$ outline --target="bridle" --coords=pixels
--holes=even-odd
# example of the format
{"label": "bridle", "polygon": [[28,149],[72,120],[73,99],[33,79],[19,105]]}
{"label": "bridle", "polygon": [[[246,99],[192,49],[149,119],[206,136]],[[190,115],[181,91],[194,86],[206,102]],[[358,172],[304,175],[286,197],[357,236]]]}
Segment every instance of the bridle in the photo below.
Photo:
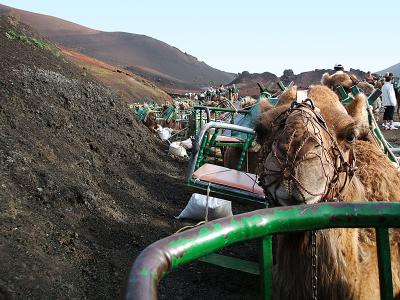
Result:
{"label": "bridle", "polygon": [[[342,201],[342,193],[346,186],[351,180],[356,170],[356,160],[353,149],[350,148],[349,161],[345,160],[343,153],[328,127],[323,117],[311,99],[306,99],[301,103],[293,102],[289,108],[278,115],[273,121],[271,126],[273,138],[269,142],[262,144],[262,158],[272,155],[278,164],[280,170],[275,170],[264,167],[262,160],[259,162],[258,169],[259,183],[263,188],[270,206],[280,206],[277,200],[276,192],[282,179],[286,179],[289,186],[289,198],[292,197],[291,192],[294,187],[300,194],[305,204],[306,202],[304,192],[314,196],[321,196],[322,202],[333,201]],[[299,163],[307,159],[310,154],[320,159],[322,169],[327,180],[323,193],[314,193],[306,189],[296,177],[296,168]],[[276,150],[281,137],[288,129],[290,130],[292,123],[288,121],[288,117],[294,113],[300,114],[300,120],[305,128],[307,133],[299,147],[295,150],[293,159],[289,161],[289,155],[284,159],[278,156]],[[306,145],[306,143],[312,139],[321,149],[320,153],[313,151],[309,151],[303,157],[299,157],[300,150]],[[287,144],[287,151],[289,152],[293,146],[293,142],[296,130],[292,129],[293,131]],[[325,144],[322,135],[323,130],[329,138],[330,143]],[[267,176],[274,176],[276,179],[269,183],[264,182]],[[345,181],[340,185],[340,174],[345,173]],[[333,168],[333,175],[326,167],[328,162]],[[277,129],[283,127],[279,135]],[[274,191],[271,192],[269,188],[274,187]],[[309,128],[313,131],[311,135]],[[299,118],[295,118],[297,122]]]}
{"label": "bridle", "polygon": [[[349,75],[349,76],[352,82],[352,86],[357,86],[360,82],[361,81],[357,79],[354,75],[350,74]],[[336,91],[338,87],[342,86],[345,90],[346,92],[350,92],[351,90],[351,88],[346,87],[341,84],[343,83],[337,83],[339,84],[335,84],[332,89],[334,91]]]}

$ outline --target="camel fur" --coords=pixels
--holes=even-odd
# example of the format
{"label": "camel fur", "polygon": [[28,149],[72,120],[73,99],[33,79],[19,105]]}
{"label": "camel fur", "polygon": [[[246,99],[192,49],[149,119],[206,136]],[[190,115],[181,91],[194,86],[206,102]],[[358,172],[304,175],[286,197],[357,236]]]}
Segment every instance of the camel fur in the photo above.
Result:
{"label": "camel fur", "polygon": [[[307,96],[311,98],[326,122],[332,135],[343,152],[346,160],[350,157],[350,151],[354,152],[358,169],[350,181],[346,181],[346,185],[338,197],[343,201],[347,202],[386,201],[400,201],[400,174],[379,147],[368,138],[367,132],[366,106],[365,95],[358,95],[353,103],[346,108],[341,104],[336,94],[325,86],[311,86]],[[380,295],[375,235],[374,231],[370,229],[331,229],[317,231],[318,275],[318,299],[379,299]],[[312,295],[311,282],[312,271],[311,258],[310,233],[295,233],[278,236],[275,243],[276,251],[273,278],[273,299],[310,299]],[[271,123],[282,112],[286,110],[294,94],[292,90],[286,94],[286,100],[279,103],[279,107],[267,109],[262,115],[256,128],[258,142],[262,145],[269,143],[271,138],[286,128],[271,129]],[[391,230],[390,238],[394,297],[400,297],[400,230]],[[272,157],[266,155],[262,157],[260,166],[265,167]],[[343,175],[337,184],[344,184]],[[353,135],[357,137],[355,141],[351,139]],[[315,174],[309,174],[310,178]]]}

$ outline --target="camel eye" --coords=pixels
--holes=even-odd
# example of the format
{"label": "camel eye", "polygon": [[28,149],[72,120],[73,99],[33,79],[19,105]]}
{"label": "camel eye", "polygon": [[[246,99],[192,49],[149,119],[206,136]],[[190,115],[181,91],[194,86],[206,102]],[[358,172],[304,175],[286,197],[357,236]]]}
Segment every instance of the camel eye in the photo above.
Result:
{"label": "camel eye", "polygon": [[346,141],[351,144],[355,142],[356,140],[356,134],[353,132],[349,133],[348,133],[346,137]]}

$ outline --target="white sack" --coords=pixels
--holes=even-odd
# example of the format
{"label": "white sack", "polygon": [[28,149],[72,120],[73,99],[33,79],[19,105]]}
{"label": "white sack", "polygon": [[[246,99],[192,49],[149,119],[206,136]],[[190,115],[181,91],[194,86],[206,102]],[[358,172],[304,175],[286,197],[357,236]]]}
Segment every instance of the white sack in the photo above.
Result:
{"label": "white sack", "polygon": [[[182,218],[196,220],[205,220],[206,204],[206,200],[207,196],[195,193],[191,197],[187,205],[177,218],[178,219]],[[232,211],[231,202],[229,201],[213,197],[209,197],[208,210],[208,220],[212,220],[220,218],[232,216]]]}
{"label": "white sack", "polygon": [[181,144],[186,150],[188,150],[192,149],[192,141],[189,137],[189,139],[182,141]]}
{"label": "white sack", "polygon": [[180,142],[174,142],[170,144],[169,151],[170,154],[180,157],[186,157],[188,156],[186,150],[181,144]]}
{"label": "white sack", "polygon": [[164,141],[168,140],[171,136],[171,131],[173,131],[169,128],[160,128],[162,129],[158,129],[158,134],[161,140]]}

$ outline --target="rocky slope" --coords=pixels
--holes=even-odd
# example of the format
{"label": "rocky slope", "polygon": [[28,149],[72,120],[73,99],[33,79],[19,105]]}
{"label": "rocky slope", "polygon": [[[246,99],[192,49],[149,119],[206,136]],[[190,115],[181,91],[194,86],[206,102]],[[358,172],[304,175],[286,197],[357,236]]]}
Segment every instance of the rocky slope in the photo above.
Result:
{"label": "rocky slope", "polygon": [[[149,244],[171,234],[186,224],[174,218],[186,204],[189,194],[183,184],[184,164],[172,161],[166,154],[164,146],[145,128],[132,119],[123,100],[89,74],[64,58],[57,48],[15,20],[0,18],[0,271],[0,299],[121,299],[129,270],[134,259]],[[230,271],[194,264],[174,273],[160,284],[160,299],[254,299],[257,295],[257,280],[253,277]],[[244,253],[249,256],[248,248]]]}
{"label": "rocky slope", "polygon": [[[187,197],[186,192],[177,193],[183,180],[181,166],[170,161],[160,146],[146,128],[138,125],[130,116],[125,104],[115,93],[98,83],[95,79],[64,59],[53,46],[14,20],[0,19],[0,270],[0,299],[61,299],[117,299],[123,286],[132,258],[149,243],[171,233],[179,224],[171,217],[178,213],[177,204]],[[155,185],[164,187],[154,190]]]}
{"label": "rocky slope", "polygon": [[144,102],[156,102],[160,104],[173,100],[170,96],[150,81],[143,78],[133,73],[98,60],[73,50],[62,47],[58,47],[64,56],[80,67],[83,71],[88,73],[95,77],[108,87],[114,91],[128,104],[135,102],[143,103]]}

